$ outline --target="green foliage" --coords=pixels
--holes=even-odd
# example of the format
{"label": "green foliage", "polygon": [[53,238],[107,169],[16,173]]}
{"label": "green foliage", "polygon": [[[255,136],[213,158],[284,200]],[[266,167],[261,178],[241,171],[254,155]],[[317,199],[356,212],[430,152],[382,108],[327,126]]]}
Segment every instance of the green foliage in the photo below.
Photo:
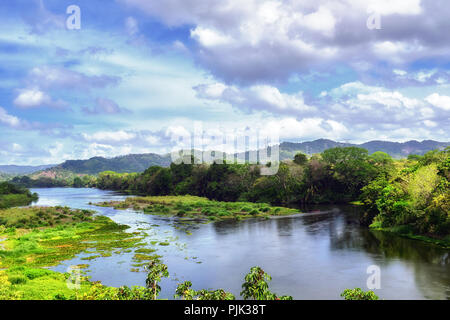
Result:
{"label": "green foliage", "polygon": [[341,297],[344,297],[345,300],[378,300],[379,298],[373,291],[369,291],[365,292],[359,288],[354,288],[356,289],[346,289],[341,293]]}
{"label": "green foliage", "polygon": [[298,164],[299,165],[305,165],[307,163],[308,159],[306,154],[302,153],[297,153],[294,157],[294,163]]}
{"label": "green foliage", "polygon": [[0,209],[10,208],[17,206],[24,206],[28,205],[34,201],[38,201],[38,194],[33,194],[27,189],[8,182],[0,182]]}
{"label": "green foliage", "polygon": [[94,282],[88,291],[80,294],[75,295],[77,300],[152,300],[154,296],[152,291],[147,288],[139,286],[128,287],[126,286],[122,286],[118,288],[111,287],[107,287],[103,285],[99,282]]}
{"label": "green foliage", "polygon": [[152,296],[154,300],[156,300],[158,295],[161,290],[161,288],[158,283],[159,282],[160,282],[163,277],[169,277],[169,273],[166,265],[153,261],[148,265],[148,273],[146,281],[146,285],[149,290],[150,288],[151,296]]}
{"label": "green foliage", "polygon": [[215,290],[207,290],[203,289],[198,291],[192,290],[192,283],[189,281],[185,281],[177,286],[176,293],[174,296],[176,298],[180,298],[183,300],[234,300],[235,296],[232,294],[221,289]]}
{"label": "green foliage", "polygon": [[283,296],[279,297],[274,293],[270,292],[268,282],[270,282],[272,279],[270,275],[266,273],[259,267],[252,267],[249,273],[245,277],[245,281],[242,286],[243,290],[240,294],[242,295],[244,299],[263,300],[292,300],[292,297],[288,296]]}
{"label": "green foliage", "polygon": [[363,188],[362,198],[367,210],[366,214],[374,216],[372,227],[386,229],[411,236],[424,235],[441,238],[448,236],[450,232],[450,222],[449,209],[450,195],[448,170],[450,160],[449,149],[442,151],[431,151],[420,157],[412,157],[395,173],[391,173],[389,179],[381,178],[374,180],[367,186]]}

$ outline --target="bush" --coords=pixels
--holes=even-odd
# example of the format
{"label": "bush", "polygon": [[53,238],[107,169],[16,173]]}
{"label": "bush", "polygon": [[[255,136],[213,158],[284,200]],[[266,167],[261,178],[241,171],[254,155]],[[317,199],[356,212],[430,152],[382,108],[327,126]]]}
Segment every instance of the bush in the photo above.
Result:
{"label": "bush", "polygon": [[7,277],[9,278],[8,279],[11,284],[15,285],[19,284],[23,284],[27,282],[27,278],[25,276],[21,275],[11,275]]}
{"label": "bush", "polygon": [[369,291],[365,292],[359,288],[354,288],[356,289],[346,289],[341,293],[341,297],[344,297],[345,300],[378,300],[379,298],[373,291]]}

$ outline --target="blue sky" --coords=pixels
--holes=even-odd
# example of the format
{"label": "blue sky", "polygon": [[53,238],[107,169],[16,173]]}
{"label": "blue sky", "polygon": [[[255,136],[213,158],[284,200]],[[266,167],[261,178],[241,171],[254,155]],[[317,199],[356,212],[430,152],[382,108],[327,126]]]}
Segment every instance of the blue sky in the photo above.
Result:
{"label": "blue sky", "polygon": [[[126,0],[107,1],[9,0],[0,2],[0,164],[41,164],[58,163],[68,159],[85,159],[94,156],[113,156],[131,153],[170,152],[173,134],[192,130],[195,123],[200,121],[205,131],[240,131],[250,127],[257,130],[279,129],[281,140],[298,141],[326,138],[342,141],[361,142],[377,139],[399,141],[432,139],[449,142],[450,112],[450,35],[441,31],[450,29],[450,5],[445,1],[405,0],[319,0],[225,0],[221,1],[173,0],[160,1]],[[81,29],[68,30],[66,7],[77,4],[81,11]],[[373,18],[380,22],[380,29],[368,29],[367,20]]]}

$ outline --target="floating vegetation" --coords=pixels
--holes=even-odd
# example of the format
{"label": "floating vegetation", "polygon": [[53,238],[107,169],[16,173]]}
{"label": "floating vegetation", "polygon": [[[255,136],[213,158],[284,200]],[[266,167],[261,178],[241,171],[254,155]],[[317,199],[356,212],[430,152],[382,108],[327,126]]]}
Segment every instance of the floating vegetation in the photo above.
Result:
{"label": "floating vegetation", "polygon": [[150,196],[146,197],[130,197],[122,201],[118,201],[102,202],[97,205],[102,206],[108,206],[120,209],[132,208],[135,210],[141,210],[147,214],[179,217],[180,221],[186,220],[213,221],[233,218],[238,220],[255,217],[263,217],[289,215],[300,213],[298,209],[294,209],[282,207],[274,207],[264,203],[236,202],[226,202],[209,200],[203,197],[189,196]]}

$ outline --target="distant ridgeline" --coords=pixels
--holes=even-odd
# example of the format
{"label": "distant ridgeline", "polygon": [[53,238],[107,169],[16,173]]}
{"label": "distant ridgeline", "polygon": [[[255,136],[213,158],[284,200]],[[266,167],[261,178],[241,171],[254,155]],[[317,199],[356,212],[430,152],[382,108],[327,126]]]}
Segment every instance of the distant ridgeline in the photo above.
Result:
{"label": "distant ridgeline", "polygon": [[321,139],[310,142],[297,143],[287,142],[282,142],[280,145],[280,160],[293,159],[296,153],[301,152],[310,155],[317,153],[320,153],[328,149],[338,147],[350,147],[352,146],[367,149],[369,154],[379,151],[384,152],[397,159],[405,158],[412,154],[423,155],[427,152],[433,150],[442,150],[449,146],[450,146],[450,142],[439,142],[431,140],[425,140],[421,142],[417,141],[410,141],[402,143],[385,141],[372,141],[360,144],[343,143],[325,139]]}
{"label": "distant ridgeline", "polygon": [[[170,154],[161,155],[152,153],[146,154],[133,154],[111,158],[96,157],[86,160],[70,160],[58,165],[32,166],[0,166],[0,180],[11,180],[15,177],[14,181],[28,187],[52,187],[72,185],[85,186],[91,184],[87,175],[95,175],[105,171],[113,171],[117,173],[140,173],[152,166],[169,167],[171,163],[171,158]],[[338,147],[349,147],[354,146],[366,149],[369,154],[379,151],[385,152],[394,158],[405,158],[411,154],[422,155],[431,150],[441,150],[450,145],[450,142],[441,142],[426,140],[421,142],[413,141],[402,143],[383,141],[372,141],[358,145],[354,144],[337,142],[330,140],[320,139],[314,141],[301,143],[283,142],[279,145],[280,160],[293,160],[296,153],[300,152],[310,155],[323,152],[328,149]],[[249,159],[249,151],[244,154],[239,154],[241,158]],[[24,177],[17,178],[20,174]]]}

